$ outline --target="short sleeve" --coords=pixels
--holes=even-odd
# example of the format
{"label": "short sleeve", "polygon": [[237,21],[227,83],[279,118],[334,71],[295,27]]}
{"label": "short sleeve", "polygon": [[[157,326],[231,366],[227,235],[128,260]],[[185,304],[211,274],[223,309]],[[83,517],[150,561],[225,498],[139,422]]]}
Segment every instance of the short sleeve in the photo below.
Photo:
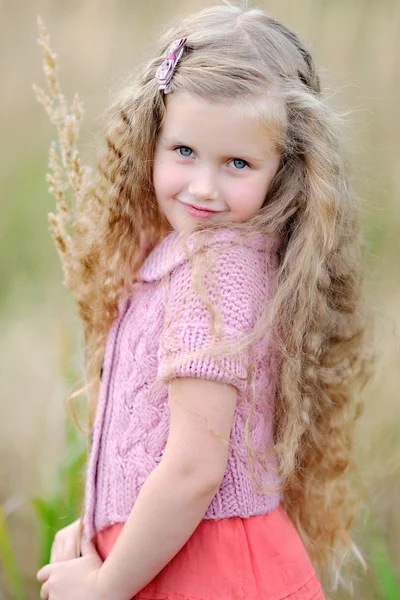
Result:
{"label": "short sleeve", "polygon": [[[165,320],[160,342],[158,358],[158,377],[165,380],[177,377],[196,377],[214,380],[234,385],[240,392],[245,392],[248,386],[249,366],[251,359],[251,346],[241,343],[253,329],[264,308],[268,292],[266,253],[247,246],[232,243],[224,246],[216,244],[213,248],[215,252],[213,265],[202,277],[203,286],[199,289],[192,281],[193,265],[187,259],[170,273],[165,292]],[[213,331],[217,333],[217,337],[213,337]]]}

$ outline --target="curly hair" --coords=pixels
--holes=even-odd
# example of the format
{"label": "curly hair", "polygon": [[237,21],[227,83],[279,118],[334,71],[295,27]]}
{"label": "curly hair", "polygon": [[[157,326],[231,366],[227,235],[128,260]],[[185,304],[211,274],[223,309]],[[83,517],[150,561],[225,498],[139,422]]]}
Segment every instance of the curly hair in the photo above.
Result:
{"label": "curly hair", "polygon": [[[251,110],[276,133],[282,160],[259,212],[246,223],[236,226],[248,232],[280,233],[276,293],[258,323],[254,336],[263,335],[273,325],[273,343],[277,358],[278,380],[275,402],[274,432],[282,482],[282,502],[318,569],[330,568],[336,573],[352,545],[348,532],[357,514],[355,470],[351,454],[355,423],[362,409],[362,392],[374,361],[370,313],[362,299],[363,271],[363,251],[359,220],[359,200],[350,187],[339,131],[341,120],[323,98],[313,59],[297,35],[263,11],[223,4],[189,16],[164,33],[154,59],[140,70],[133,82],[120,95],[108,112],[105,149],[100,159],[98,175],[92,184],[90,200],[82,205],[75,219],[73,249],[68,258],[74,266],[69,284],[76,297],[85,333],[87,379],[96,381],[90,392],[91,426],[94,417],[104,343],[112,321],[117,317],[119,300],[129,292],[146,255],[170,232],[170,226],[159,210],[152,181],[152,166],[156,142],[167,107],[154,76],[172,40],[187,36],[186,48],[172,79],[173,93],[185,92],[215,102],[251,100]],[[199,280],[199,265],[194,265],[194,278]],[[207,231],[207,225],[201,225],[198,232]]]}

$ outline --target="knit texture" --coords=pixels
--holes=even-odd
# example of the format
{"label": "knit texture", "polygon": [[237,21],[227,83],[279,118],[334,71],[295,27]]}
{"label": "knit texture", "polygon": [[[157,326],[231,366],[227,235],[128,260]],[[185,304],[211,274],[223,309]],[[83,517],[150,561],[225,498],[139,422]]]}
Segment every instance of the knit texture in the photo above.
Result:
{"label": "knit texture", "polygon": [[[238,400],[232,425],[227,467],[223,480],[203,519],[219,519],[237,516],[246,518],[271,512],[279,503],[279,493],[272,491],[278,487],[272,429],[276,372],[274,358],[269,350],[268,336],[252,344],[248,351],[218,360],[210,354],[194,357],[189,354],[210,347],[212,329],[209,310],[192,285],[192,267],[183,250],[176,247],[177,233],[171,232],[148,256],[138,274],[131,297],[121,303],[119,316],[112,325],[106,341],[103,372],[86,481],[84,521],[85,539],[113,524],[125,522],[146,479],[162,458],[169,432],[168,379],[172,377],[201,377],[235,385],[238,391]],[[209,250],[216,253],[216,260],[204,280],[217,283],[207,288],[212,305],[222,314],[219,329],[222,341],[236,340],[252,330],[275,286],[277,237],[260,235],[239,242],[237,232],[227,227],[213,233],[208,243]],[[250,411],[250,393],[246,380],[250,363],[255,370],[255,390],[257,401],[250,428],[250,439],[256,453],[267,452],[262,468],[251,464],[254,475],[270,493],[259,493],[249,472],[243,431]],[[193,252],[194,246],[189,239],[188,249]],[[161,376],[161,382],[154,384],[157,376]]]}

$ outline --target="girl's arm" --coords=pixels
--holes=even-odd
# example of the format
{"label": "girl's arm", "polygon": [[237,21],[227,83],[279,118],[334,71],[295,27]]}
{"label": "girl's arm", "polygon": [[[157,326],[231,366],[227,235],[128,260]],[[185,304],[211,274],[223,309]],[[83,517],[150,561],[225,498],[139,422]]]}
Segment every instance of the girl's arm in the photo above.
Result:
{"label": "girl's arm", "polygon": [[126,523],[110,554],[100,568],[99,581],[105,597],[111,597],[115,600],[129,600],[152,580],[171,560],[185,544],[198,526],[217,491],[225,473],[228,455],[228,443],[236,405],[237,391],[233,386],[213,381],[195,378],[179,378],[169,382],[170,426],[168,441],[161,462],[151,473],[144,484]]}

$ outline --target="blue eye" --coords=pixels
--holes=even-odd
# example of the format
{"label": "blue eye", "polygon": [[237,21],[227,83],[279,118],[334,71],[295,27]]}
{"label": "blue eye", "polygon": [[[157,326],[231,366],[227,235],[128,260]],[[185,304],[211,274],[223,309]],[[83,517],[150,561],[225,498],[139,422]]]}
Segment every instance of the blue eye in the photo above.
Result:
{"label": "blue eye", "polygon": [[237,170],[243,170],[248,164],[245,160],[241,159],[234,159],[230,162],[232,162]]}
{"label": "blue eye", "polygon": [[189,157],[193,151],[192,152],[191,148],[184,146],[179,146],[181,147],[176,148],[181,156],[185,157]]}

